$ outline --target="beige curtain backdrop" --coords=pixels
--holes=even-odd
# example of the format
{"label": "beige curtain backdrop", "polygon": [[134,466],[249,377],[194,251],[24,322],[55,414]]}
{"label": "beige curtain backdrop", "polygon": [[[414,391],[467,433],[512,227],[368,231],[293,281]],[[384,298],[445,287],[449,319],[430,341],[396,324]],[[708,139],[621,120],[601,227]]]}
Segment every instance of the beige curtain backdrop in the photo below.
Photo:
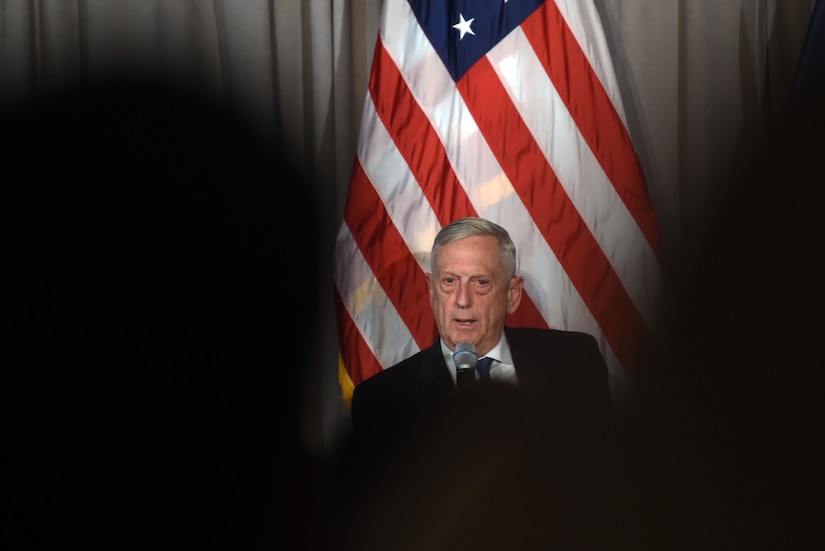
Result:
{"label": "beige curtain backdrop", "polygon": [[[250,125],[266,137],[281,136],[316,188],[323,227],[322,257],[325,271],[318,292],[322,298],[317,325],[307,328],[317,334],[318,349],[310,352],[303,394],[302,438],[308,450],[321,456],[332,449],[350,421],[337,381],[337,349],[332,297],[332,256],[336,232],[341,222],[372,55],[380,18],[382,0],[0,0],[0,101],[8,107],[27,98],[56,93],[67,87],[120,73],[169,76],[210,95],[247,116]],[[631,135],[639,152],[662,229],[665,276],[681,241],[700,229],[706,213],[754,146],[780,122],[814,0],[596,0],[613,55],[627,110]],[[273,400],[294,389],[273,388]]]}

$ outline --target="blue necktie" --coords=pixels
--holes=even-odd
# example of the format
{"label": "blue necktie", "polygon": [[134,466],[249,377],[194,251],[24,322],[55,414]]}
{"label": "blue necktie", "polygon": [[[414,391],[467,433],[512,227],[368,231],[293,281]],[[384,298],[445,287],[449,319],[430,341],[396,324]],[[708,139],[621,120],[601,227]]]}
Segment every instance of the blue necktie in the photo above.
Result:
{"label": "blue necktie", "polygon": [[489,374],[493,358],[488,357],[484,357],[478,360],[476,368],[476,372],[479,380],[485,380],[489,379]]}

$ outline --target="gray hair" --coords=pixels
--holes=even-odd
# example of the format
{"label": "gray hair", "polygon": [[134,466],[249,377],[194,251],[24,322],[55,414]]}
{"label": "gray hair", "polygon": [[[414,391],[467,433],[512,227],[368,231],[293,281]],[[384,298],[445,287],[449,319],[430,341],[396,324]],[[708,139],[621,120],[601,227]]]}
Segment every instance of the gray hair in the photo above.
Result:
{"label": "gray hair", "polygon": [[492,235],[497,239],[500,253],[501,264],[507,280],[515,275],[517,266],[516,248],[507,230],[495,223],[486,219],[475,217],[465,217],[454,221],[442,228],[436,236],[430,255],[431,267],[433,272],[436,264],[436,258],[439,247],[460,239],[478,235]]}

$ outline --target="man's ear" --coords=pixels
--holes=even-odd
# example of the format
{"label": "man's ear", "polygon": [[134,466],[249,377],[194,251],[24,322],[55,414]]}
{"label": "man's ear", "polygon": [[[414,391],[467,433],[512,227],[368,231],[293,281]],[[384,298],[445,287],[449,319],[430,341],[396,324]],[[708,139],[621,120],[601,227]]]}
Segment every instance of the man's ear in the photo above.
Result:
{"label": "man's ear", "polygon": [[519,307],[523,292],[523,285],[524,281],[522,276],[513,276],[508,285],[508,299],[507,314],[513,314],[517,309]]}

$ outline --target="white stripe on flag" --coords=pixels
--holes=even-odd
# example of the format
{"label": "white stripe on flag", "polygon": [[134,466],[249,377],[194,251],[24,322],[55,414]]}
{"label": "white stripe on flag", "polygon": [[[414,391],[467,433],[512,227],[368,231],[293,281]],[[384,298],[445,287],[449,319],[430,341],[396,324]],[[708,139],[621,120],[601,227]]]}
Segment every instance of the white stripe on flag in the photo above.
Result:
{"label": "white stripe on flag", "polygon": [[[394,364],[419,350],[407,327],[374,277],[362,254],[354,242],[347,226],[343,224],[340,230],[336,242],[336,251],[339,261],[336,267],[336,281],[349,314],[364,339],[382,366],[386,367]],[[394,346],[386,345],[395,342]]]}

